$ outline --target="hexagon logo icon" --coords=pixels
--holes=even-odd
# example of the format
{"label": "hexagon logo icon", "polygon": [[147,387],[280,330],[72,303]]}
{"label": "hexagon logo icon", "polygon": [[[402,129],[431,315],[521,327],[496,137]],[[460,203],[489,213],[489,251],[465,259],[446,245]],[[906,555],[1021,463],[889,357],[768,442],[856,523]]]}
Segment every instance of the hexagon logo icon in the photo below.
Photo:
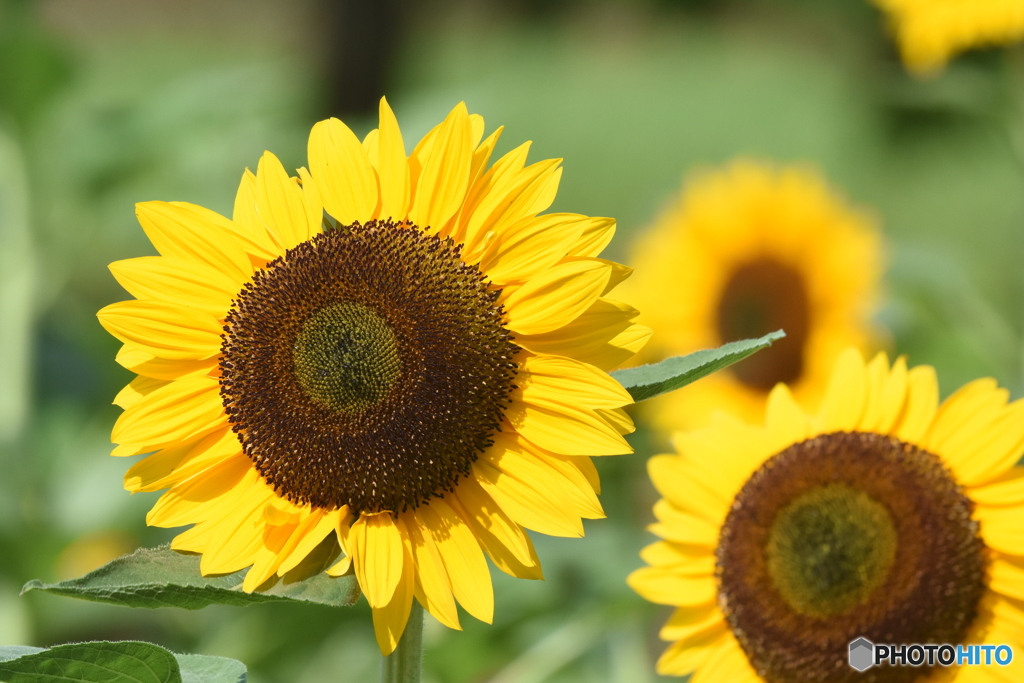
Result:
{"label": "hexagon logo icon", "polygon": [[861,637],[849,643],[849,652],[848,659],[849,665],[857,671],[862,672],[874,665],[874,644],[865,638]]}

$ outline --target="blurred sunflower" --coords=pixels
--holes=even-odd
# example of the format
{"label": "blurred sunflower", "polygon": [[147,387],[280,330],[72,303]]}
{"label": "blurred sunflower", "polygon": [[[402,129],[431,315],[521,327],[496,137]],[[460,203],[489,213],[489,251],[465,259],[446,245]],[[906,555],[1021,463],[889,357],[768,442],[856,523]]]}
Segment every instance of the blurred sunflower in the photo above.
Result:
{"label": "blurred sunflower", "polygon": [[924,73],[941,69],[951,57],[970,48],[990,46],[1015,42],[1024,38],[1024,3],[1020,0],[872,0],[876,5],[887,13],[899,44],[903,61],[910,71]]}
{"label": "blurred sunflower", "polygon": [[327,572],[338,576],[352,569],[370,605],[381,652],[391,653],[404,630],[414,597],[442,623],[459,629],[456,601],[483,622],[492,619],[493,595],[485,551],[499,568],[515,577],[543,577],[526,528],[556,536],[583,536],[582,518],[602,518],[597,474],[588,456],[627,453],[629,395],[604,371],[632,356],[650,333],[633,322],[636,310],[603,296],[631,271],[596,257],[614,234],[614,220],[571,214],[540,214],[553,202],[560,177],[560,159],[525,165],[529,142],[487,166],[501,129],[483,140],[483,120],[460,104],[407,155],[395,115],[382,99],[379,126],[361,141],[336,118],[315,124],[309,139],[309,167],[291,178],[275,156],[265,152],[255,174],[244,172],[231,221],[195,204],[150,202],[137,205],[137,218],[161,255],[115,262],[110,270],[136,300],[116,303],[98,313],[104,328],[124,343],[117,361],[139,375],[114,400],[125,410],[113,429],[114,455],[152,454],[128,470],[125,487],[134,492],[167,489],[147,517],[148,524],[165,527],[195,525],[175,538],[172,548],[200,553],[203,574],[227,573],[249,567],[243,590],[252,591],[295,568],[315,547],[336,537],[345,557]]}
{"label": "blurred sunflower", "polygon": [[814,400],[821,394],[834,360],[846,346],[870,347],[874,335],[869,319],[876,301],[882,261],[878,234],[870,220],[841,202],[815,172],[797,167],[776,168],[741,160],[720,171],[704,173],[693,178],[681,196],[637,243],[631,262],[642,265],[641,272],[630,283],[629,298],[639,306],[654,335],[645,355],[654,358],[688,353],[784,328],[788,337],[739,364],[688,387],[650,401],[645,405],[657,427],[666,430],[704,425],[713,412],[725,408],[752,421],[761,418],[768,393],[777,382],[787,382],[800,400]]}
{"label": "blurred sunflower", "polygon": [[[671,675],[693,674],[693,682],[856,681],[863,675],[846,665],[848,644],[859,637],[882,643],[1009,644],[1019,652],[1024,646],[1024,559],[1020,538],[1024,520],[1024,468],[1015,466],[1024,450],[1024,400],[1007,404],[1008,393],[989,378],[968,383],[939,406],[936,374],[930,366],[908,369],[902,357],[891,366],[883,353],[867,364],[852,348],[839,357],[820,411],[805,414],[784,384],[772,390],[764,426],[751,426],[722,413],[713,426],[674,437],[677,454],[656,456],[649,461],[649,473],[662,498],[653,509],[658,520],[650,529],[663,540],[646,547],[641,556],[650,565],[631,574],[629,584],[649,601],[676,606],[660,636],[673,643],[658,661],[658,671]],[[873,669],[874,681],[1021,681],[1021,665],[1008,667],[896,667]]]}

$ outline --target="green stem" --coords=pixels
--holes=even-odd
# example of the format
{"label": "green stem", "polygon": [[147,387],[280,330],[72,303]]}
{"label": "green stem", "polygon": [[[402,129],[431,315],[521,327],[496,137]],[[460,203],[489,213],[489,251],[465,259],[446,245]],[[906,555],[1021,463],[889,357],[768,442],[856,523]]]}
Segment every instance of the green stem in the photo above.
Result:
{"label": "green stem", "polygon": [[422,659],[422,638],[424,619],[423,609],[415,598],[412,602],[412,607],[405,630],[394,652],[382,659],[381,683],[419,683],[421,677]]}

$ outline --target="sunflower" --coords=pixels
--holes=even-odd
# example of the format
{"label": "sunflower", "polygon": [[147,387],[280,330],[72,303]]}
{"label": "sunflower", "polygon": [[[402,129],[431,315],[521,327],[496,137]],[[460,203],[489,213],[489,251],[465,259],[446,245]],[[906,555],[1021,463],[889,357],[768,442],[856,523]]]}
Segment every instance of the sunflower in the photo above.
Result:
{"label": "sunflower", "polygon": [[116,360],[138,375],[114,400],[124,411],[113,428],[114,456],[151,455],[130,467],[124,483],[130,492],[165,490],[146,519],[160,528],[193,525],[174,539],[172,549],[200,553],[204,575],[249,569],[242,588],[251,592],[295,568],[321,544],[337,543],[344,555],[328,574],[353,572],[371,608],[380,650],[390,654],[404,630],[414,597],[443,624],[459,629],[458,604],[479,620],[492,620],[493,594],[485,553],[498,568],[518,578],[543,578],[527,529],[557,536],[583,536],[582,518],[602,518],[598,478],[589,456],[627,453],[629,395],[605,372],[630,357],[649,335],[630,306],[604,296],[631,271],[597,256],[614,234],[614,220],[567,213],[542,214],[556,197],[560,159],[526,165],[528,142],[487,166],[502,129],[483,139],[483,120],[460,104],[407,155],[396,117],[382,99],[379,126],[361,141],[337,118],[315,124],[308,142],[309,167],[292,177],[269,151],[241,180],[231,220],[191,203],[139,203],[136,216],[160,255],[115,262],[110,269],[135,300],[114,303],[98,313],[103,326],[124,344]]}
{"label": "sunflower", "polygon": [[643,311],[643,321],[655,330],[648,350],[651,357],[673,356],[785,329],[787,337],[745,361],[683,389],[650,401],[646,406],[654,423],[663,430],[702,426],[714,411],[725,408],[750,420],[760,419],[769,392],[777,382],[787,382],[800,400],[814,400],[821,394],[834,360],[846,346],[869,347],[876,334],[868,321],[876,300],[882,260],[878,233],[869,219],[845,205],[812,170],[799,167],[776,167],[740,160],[724,169],[695,175],[684,192],[635,246],[632,263],[641,266],[628,295]]}
{"label": "sunflower", "polygon": [[932,72],[941,69],[952,56],[969,49],[1016,42],[1024,38],[1024,3],[1020,0],[872,0],[875,4],[887,13],[899,44],[903,61],[909,70],[919,73]]}
{"label": "sunflower", "polygon": [[[662,539],[641,553],[648,565],[629,576],[629,584],[649,601],[676,606],[660,636],[673,643],[657,662],[660,673],[693,676],[693,682],[832,681],[863,680],[846,662],[849,643],[862,636],[875,643],[1008,644],[1019,653],[1024,646],[1024,559],[1020,537],[1024,519],[1024,468],[1015,466],[1024,450],[1024,400],[1007,404],[1008,393],[989,378],[968,383],[939,406],[936,374],[930,366],[908,369],[902,357],[891,366],[883,353],[868,363],[853,349],[841,354],[818,412],[805,413],[784,384],[772,390],[764,426],[751,426],[723,413],[712,426],[674,436],[677,454],[656,456],[649,461],[649,473],[662,498],[653,509],[658,520],[650,529]],[[872,670],[873,681],[1020,681],[1023,667],[1001,668],[880,667]]]}

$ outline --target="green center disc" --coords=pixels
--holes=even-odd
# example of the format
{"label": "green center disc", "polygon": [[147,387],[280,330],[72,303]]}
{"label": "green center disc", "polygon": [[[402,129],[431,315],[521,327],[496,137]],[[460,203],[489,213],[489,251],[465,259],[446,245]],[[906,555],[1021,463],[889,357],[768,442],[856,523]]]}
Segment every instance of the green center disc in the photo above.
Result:
{"label": "green center disc", "polygon": [[295,341],[293,355],[298,382],[310,398],[331,409],[349,412],[367,408],[382,400],[401,371],[401,362],[394,333],[383,318],[370,308],[358,303],[347,302],[330,305],[317,312],[305,322]]}
{"label": "green center disc", "polygon": [[809,490],[780,511],[770,529],[767,550],[768,570],[779,593],[798,613],[820,617],[839,615],[861,603],[886,577],[895,557],[897,538],[890,514],[886,508],[863,492],[842,484],[832,484]]}

